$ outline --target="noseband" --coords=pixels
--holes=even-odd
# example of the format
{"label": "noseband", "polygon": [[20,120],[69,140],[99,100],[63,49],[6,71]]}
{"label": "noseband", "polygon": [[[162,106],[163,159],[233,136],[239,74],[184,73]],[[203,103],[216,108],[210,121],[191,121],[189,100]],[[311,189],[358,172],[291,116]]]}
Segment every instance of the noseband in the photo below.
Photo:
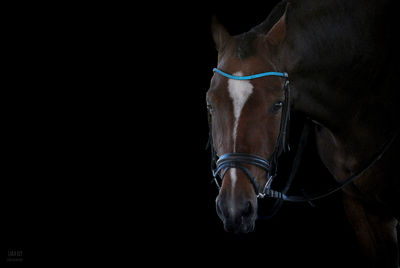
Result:
{"label": "noseband", "polygon": [[[273,176],[270,173],[271,166],[269,161],[255,155],[244,153],[228,153],[221,156],[216,163],[216,169],[217,170],[213,171],[214,179],[218,187],[221,188],[216,178],[222,169],[224,169],[224,171],[220,176],[222,180],[226,173],[230,168],[238,168],[242,170],[246,175],[249,179],[253,186],[257,194],[257,197],[264,197],[264,193],[269,187],[272,181]],[[256,166],[265,170],[267,179],[263,192],[257,192],[260,186],[254,177],[251,173],[248,168],[247,169],[244,164]]]}
{"label": "noseband", "polygon": [[[244,172],[252,184],[258,199],[267,196],[278,198],[282,198],[281,193],[271,190],[270,187],[274,178],[277,174],[277,161],[280,154],[288,149],[287,140],[287,135],[290,118],[290,90],[288,78],[288,74],[279,72],[268,72],[245,76],[236,76],[228,74],[214,67],[213,71],[230,79],[239,80],[250,80],[262,77],[271,76],[277,76],[286,79],[284,84],[285,100],[283,106],[280,127],[280,131],[273,152],[268,160],[256,155],[245,153],[239,153],[233,152],[224,154],[217,159],[216,153],[212,143],[211,126],[211,122],[209,121],[210,132],[209,135],[209,143],[212,152],[211,165],[214,180],[219,190],[221,187],[217,178],[219,176],[222,182],[225,175],[230,168],[238,168]],[[251,173],[247,167],[248,164],[263,169],[266,173],[266,182],[262,192],[260,186],[256,179]],[[219,173],[223,170],[222,174]]]}

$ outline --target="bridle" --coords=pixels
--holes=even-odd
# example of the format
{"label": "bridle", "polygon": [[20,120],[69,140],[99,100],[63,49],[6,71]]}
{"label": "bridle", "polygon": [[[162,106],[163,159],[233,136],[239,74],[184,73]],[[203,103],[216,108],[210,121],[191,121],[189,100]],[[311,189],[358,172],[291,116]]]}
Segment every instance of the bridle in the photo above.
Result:
{"label": "bridle", "polygon": [[[218,159],[212,143],[211,122],[209,119],[209,127],[210,131],[209,136],[209,143],[212,152],[211,165],[214,181],[219,189],[221,188],[217,178],[219,176],[222,182],[225,175],[230,168],[237,168],[243,171],[249,179],[253,187],[258,198],[263,198],[267,196],[279,198],[279,193],[271,190],[270,188],[273,181],[277,174],[277,165],[279,156],[288,149],[288,145],[287,141],[288,137],[288,131],[290,119],[290,87],[287,73],[277,72],[268,72],[245,76],[236,76],[228,74],[214,67],[213,71],[230,79],[239,80],[250,80],[262,77],[271,76],[281,77],[285,79],[284,84],[285,99],[283,103],[279,134],[273,152],[268,160],[253,154],[233,152],[221,155]],[[266,182],[262,191],[260,191],[261,187],[249,170],[245,165],[252,165],[262,169],[266,172]],[[219,173],[223,170],[222,174]]]}
{"label": "bridle", "polygon": [[[268,160],[256,155],[242,152],[233,152],[224,154],[218,157],[213,144],[211,124],[211,120],[209,115],[209,136],[208,145],[211,149],[211,167],[213,178],[219,190],[221,186],[218,182],[218,176],[222,181],[229,168],[238,168],[244,172],[252,184],[258,199],[266,197],[276,199],[280,202],[275,204],[274,208],[280,205],[281,201],[300,202],[309,202],[326,197],[334,193],[353,181],[360,176],[380,159],[399,135],[399,129],[396,130],[393,136],[384,143],[378,153],[374,154],[370,160],[361,170],[355,173],[342,182],[322,193],[318,193],[313,195],[293,196],[286,195],[295,176],[297,170],[300,163],[302,154],[306,146],[310,130],[310,122],[306,120],[294,160],[289,178],[283,191],[276,191],[270,188],[272,183],[277,174],[278,159],[281,154],[289,149],[288,140],[288,134],[290,119],[290,94],[291,92],[287,73],[277,72],[268,72],[245,76],[236,76],[228,74],[214,67],[213,71],[230,79],[241,80],[249,80],[269,76],[277,76],[285,79],[284,86],[285,99],[283,104],[279,134],[273,152]],[[253,165],[266,171],[266,182],[261,192],[261,187],[246,165]]]}

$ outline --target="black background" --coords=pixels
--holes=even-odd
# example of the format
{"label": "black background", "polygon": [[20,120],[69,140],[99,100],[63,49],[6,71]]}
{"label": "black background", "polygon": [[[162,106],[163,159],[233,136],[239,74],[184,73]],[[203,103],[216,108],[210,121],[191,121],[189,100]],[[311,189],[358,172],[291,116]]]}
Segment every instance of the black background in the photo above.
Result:
{"label": "black background", "polygon": [[[7,168],[4,218],[6,223],[3,256],[11,249],[23,250],[24,263],[102,262],[106,261],[136,263],[140,261],[177,265],[262,265],[276,267],[355,267],[359,253],[356,239],[345,217],[339,193],[315,203],[315,209],[307,204],[285,204],[273,220],[257,221],[255,232],[245,235],[225,233],[215,211],[216,186],[211,183],[210,152],[205,150],[208,137],[208,130],[205,97],[217,58],[210,30],[211,17],[215,14],[233,35],[246,31],[264,20],[278,1],[267,1],[263,4],[250,1],[242,4],[193,2],[130,6],[91,5],[54,8],[51,12],[31,13],[29,7],[15,9],[10,35],[15,42],[9,45],[15,60],[10,60],[9,70],[16,85],[10,87],[10,95],[7,99]],[[312,192],[327,189],[334,182],[317,156],[314,144],[310,141],[292,191],[297,194],[302,189]],[[279,180],[283,182],[288,175],[293,154],[281,158]],[[294,148],[302,127],[294,114],[291,139]],[[259,213],[263,214],[271,203],[262,201]]]}

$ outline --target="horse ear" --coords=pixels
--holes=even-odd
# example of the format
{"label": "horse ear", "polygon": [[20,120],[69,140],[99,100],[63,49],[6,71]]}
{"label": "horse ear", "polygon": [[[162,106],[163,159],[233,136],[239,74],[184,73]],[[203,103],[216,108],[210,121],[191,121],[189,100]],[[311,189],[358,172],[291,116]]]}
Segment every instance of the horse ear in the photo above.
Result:
{"label": "horse ear", "polygon": [[222,24],[217,20],[216,16],[213,16],[211,26],[211,30],[214,42],[215,42],[216,48],[218,52],[221,52],[224,47],[229,39],[230,39],[230,36],[228,32]]}
{"label": "horse ear", "polygon": [[287,4],[284,12],[280,19],[276,22],[266,36],[266,40],[270,45],[275,46],[279,45],[284,39],[286,35],[286,14],[288,6],[288,4]]}

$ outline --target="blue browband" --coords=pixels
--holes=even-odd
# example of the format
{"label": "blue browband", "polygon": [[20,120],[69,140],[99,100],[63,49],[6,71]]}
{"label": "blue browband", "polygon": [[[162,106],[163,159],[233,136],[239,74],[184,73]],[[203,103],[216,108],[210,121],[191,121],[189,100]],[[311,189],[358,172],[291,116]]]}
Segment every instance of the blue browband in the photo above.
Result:
{"label": "blue browband", "polygon": [[216,68],[213,68],[213,72],[216,72],[228,78],[236,80],[249,80],[267,76],[277,76],[287,78],[288,76],[288,74],[287,73],[277,72],[269,72],[261,73],[253,75],[245,76],[236,76],[228,74]]}

